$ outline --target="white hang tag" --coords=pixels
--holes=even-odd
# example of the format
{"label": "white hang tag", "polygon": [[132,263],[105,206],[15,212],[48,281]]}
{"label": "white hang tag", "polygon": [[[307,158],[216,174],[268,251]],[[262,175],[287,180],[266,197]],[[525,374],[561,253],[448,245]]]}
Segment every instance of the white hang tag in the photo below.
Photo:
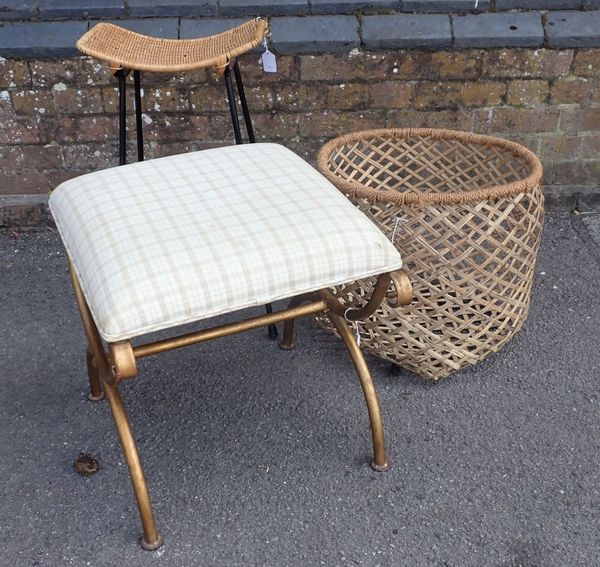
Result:
{"label": "white hang tag", "polygon": [[264,53],[262,54],[261,59],[262,66],[264,71],[268,73],[277,73],[277,67],[276,58],[274,54],[267,49],[266,49]]}

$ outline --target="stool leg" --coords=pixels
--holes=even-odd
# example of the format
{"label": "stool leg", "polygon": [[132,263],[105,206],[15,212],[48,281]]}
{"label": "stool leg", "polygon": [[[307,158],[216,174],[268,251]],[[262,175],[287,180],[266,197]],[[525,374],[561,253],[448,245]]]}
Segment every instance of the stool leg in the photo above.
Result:
{"label": "stool leg", "polygon": [[126,78],[128,71],[124,69],[121,69],[115,72],[118,81],[119,99],[119,165],[126,165]]}
{"label": "stool leg", "polygon": [[143,529],[143,536],[141,540],[142,547],[147,550],[155,550],[163,544],[163,540],[157,531],[147,486],[139,456],[128,418],[118,388],[104,382],[104,388],[115,423],[129,471],[138,507]]}
{"label": "stool leg", "polygon": [[88,377],[89,377],[90,391],[87,398],[91,401],[100,401],[104,399],[104,393],[101,387],[99,376],[99,370],[90,347],[88,346],[86,353],[86,358]]}
{"label": "stool leg", "polygon": [[233,70],[239,97],[241,105],[248,137],[250,143],[255,143],[255,136],[244,88],[238,60],[236,59],[233,65]]}
{"label": "stool leg", "polygon": [[231,70],[229,65],[226,65],[224,73],[224,77],[228,101],[232,122],[236,144],[242,144],[242,140],[238,114],[231,77]]}
{"label": "stool leg", "polygon": [[358,375],[366,402],[370,420],[372,434],[374,453],[374,457],[371,463],[372,468],[379,472],[387,471],[390,467],[386,455],[383,426],[378,399],[371,375],[364,357],[344,319],[329,310],[328,316],[339,333],[349,352]]}
{"label": "stool leg", "polygon": [[142,112],[141,93],[141,87],[140,74],[138,70],[133,71],[134,85],[134,97],[135,105],[136,125],[137,151],[138,161],[144,161],[143,132]]}

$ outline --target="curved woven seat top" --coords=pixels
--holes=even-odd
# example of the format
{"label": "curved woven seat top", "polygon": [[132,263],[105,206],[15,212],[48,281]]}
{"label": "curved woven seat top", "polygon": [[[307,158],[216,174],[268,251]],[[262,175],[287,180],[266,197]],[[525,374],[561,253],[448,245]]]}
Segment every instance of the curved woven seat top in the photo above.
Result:
{"label": "curved woven seat top", "polygon": [[99,23],[82,36],[76,44],[78,49],[85,54],[107,62],[114,69],[124,69],[160,72],[172,72],[211,67],[224,67],[230,59],[249,51],[261,43],[268,32],[268,25],[265,20],[258,18],[216,35],[192,39],[164,39],[140,34],[110,23]]}

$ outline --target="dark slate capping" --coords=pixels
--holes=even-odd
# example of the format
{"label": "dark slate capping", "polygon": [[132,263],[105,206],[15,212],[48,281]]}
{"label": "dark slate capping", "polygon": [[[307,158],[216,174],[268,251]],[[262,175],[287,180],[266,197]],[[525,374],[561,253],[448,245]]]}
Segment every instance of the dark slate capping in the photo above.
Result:
{"label": "dark slate capping", "polygon": [[305,15],[309,13],[309,4],[308,0],[284,0],[281,2],[275,3],[270,0],[219,0],[219,14],[222,16],[276,16],[299,15]]}
{"label": "dark slate capping", "polygon": [[128,0],[129,10],[130,15],[136,17],[184,17],[207,16],[216,16],[217,12],[217,0]]}
{"label": "dark slate capping", "polygon": [[[110,21],[115,24],[127,29],[141,34],[168,39],[178,39],[178,18],[154,18],[150,19],[122,19]],[[90,23],[90,27],[99,22],[95,21]]]}
{"label": "dark slate capping", "polygon": [[244,18],[238,19],[181,19],[180,24],[180,39],[190,39],[217,34],[242,24],[248,20]]}
{"label": "dark slate capping", "polygon": [[0,21],[4,20],[21,19],[29,19],[35,17],[37,14],[37,0],[0,0]]}
{"label": "dark slate capping", "polygon": [[74,56],[80,54],[75,47],[76,41],[88,30],[88,23],[82,21],[78,22],[68,21],[70,22],[4,23],[0,29],[0,55],[4,57],[25,58],[39,58],[43,59]]}
{"label": "dark slate capping", "polygon": [[312,14],[330,14],[334,13],[341,14],[352,14],[358,11],[365,12],[381,9],[386,9],[399,10],[401,6],[401,1],[397,0],[375,0],[371,1],[359,0],[310,0]]}
{"label": "dark slate capping", "polygon": [[503,47],[533,47],[542,46],[544,39],[544,31],[542,25],[540,13],[500,13],[496,14],[469,15],[465,16],[452,16],[454,36],[454,45],[458,48]]}
{"label": "dark slate capping", "polygon": [[524,9],[559,10],[581,9],[582,5],[582,0],[496,0],[496,10],[499,11],[515,9]]}
{"label": "dark slate capping", "polygon": [[125,15],[125,10],[123,0],[40,0],[39,5],[40,19],[45,20],[60,19],[117,18]]}
{"label": "dark slate capping", "polygon": [[355,16],[334,15],[330,16],[308,16],[303,18],[285,17],[271,19],[271,26],[273,49],[282,54],[307,53],[349,50],[360,45],[360,39],[358,31],[358,22]]}
{"label": "dark slate capping", "polygon": [[480,0],[475,7],[475,0],[403,0],[402,5],[402,12],[409,12],[434,13],[447,13],[451,12],[460,13],[482,12],[488,10],[490,5],[489,0]]}
{"label": "dark slate capping", "polygon": [[378,15],[363,17],[362,34],[365,47],[370,49],[387,48],[450,48],[452,41],[449,15],[416,15],[400,14],[385,16]]}
{"label": "dark slate capping", "polygon": [[556,48],[579,47],[593,47],[600,46],[600,11],[584,12],[566,11],[564,12],[555,12],[549,13],[547,17],[546,32],[547,40],[550,47]]}

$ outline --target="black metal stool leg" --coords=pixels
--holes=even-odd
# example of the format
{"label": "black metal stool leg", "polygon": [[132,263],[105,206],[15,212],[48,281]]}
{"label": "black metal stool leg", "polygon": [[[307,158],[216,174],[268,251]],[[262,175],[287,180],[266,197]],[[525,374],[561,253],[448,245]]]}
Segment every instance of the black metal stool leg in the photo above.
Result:
{"label": "black metal stool leg", "polygon": [[235,97],[231,77],[231,70],[229,65],[226,65],[224,73],[224,78],[226,87],[229,106],[233,127],[236,144],[242,144],[241,132]]}
{"label": "black metal stool leg", "polygon": [[140,74],[138,70],[133,71],[134,85],[134,97],[135,105],[136,125],[137,151],[138,161],[144,161],[143,132],[141,96],[141,91]]}
{"label": "black metal stool leg", "polygon": [[126,164],[126,78],[129,70],[121,69],[114,73],[118,80],[119,100],[119,165],[123,165]]}
{"label": "black metal stool leg", "polygon": [[[236,144],[242,144],[241,130],[234,91],[231,76],[231,66],[227,65],[224,72],[224,77],[230,111]],[[237,60],[233,64],[234,74],[242,108],[245,123],[250,143],[255,143],[255,138],[246,97],[242,81],[241,74]],[[268,326],[269,339],[276,340],[278,336],[278,331],[276,325],[272,324]],[[273,312],[271,304],[266,304],[265,309],[268,314]]]}
{"label": "black metal stool leg", "polygon": [[233,65],[233,70],[243,114],[248,137],[250,143],[255,143],[255,136],[244,88],[238,60],[236,59]]}

